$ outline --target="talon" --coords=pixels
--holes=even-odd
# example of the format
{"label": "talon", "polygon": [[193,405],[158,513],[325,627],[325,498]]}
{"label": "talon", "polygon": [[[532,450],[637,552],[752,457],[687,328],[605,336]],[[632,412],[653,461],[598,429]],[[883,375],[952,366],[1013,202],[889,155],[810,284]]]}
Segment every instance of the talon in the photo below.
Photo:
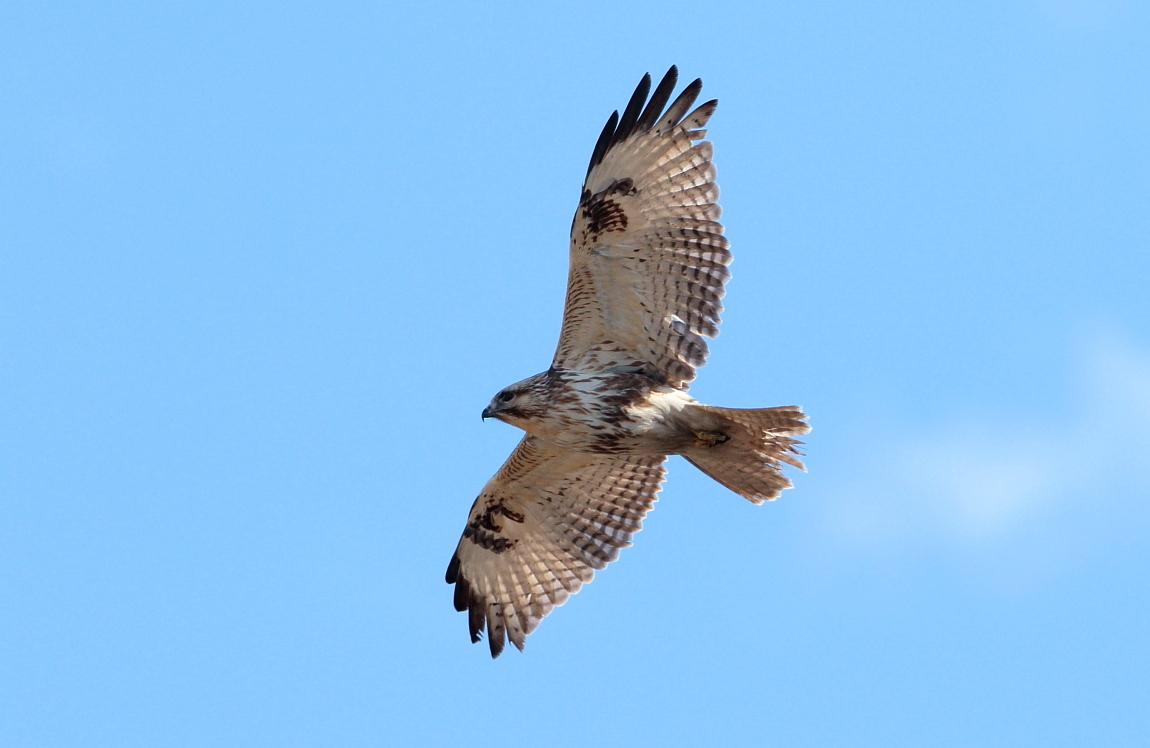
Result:
{"label": "talon", "polygon": [[727,442],[731,439],[727,434],[719,432],[693,431],[697,441],[697,445],[703,447],[710,447]]}

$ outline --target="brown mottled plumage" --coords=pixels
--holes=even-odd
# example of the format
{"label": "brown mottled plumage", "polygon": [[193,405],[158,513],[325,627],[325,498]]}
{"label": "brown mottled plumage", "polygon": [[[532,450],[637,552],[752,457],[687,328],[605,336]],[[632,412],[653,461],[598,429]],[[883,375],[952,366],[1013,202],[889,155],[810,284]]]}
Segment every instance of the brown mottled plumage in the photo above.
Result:
{"label": "brown mottled plumage", "polygon": [[792,483],[781,473],[782,462],[801,469],[793,437],[810,431],[800,408],[732,409],[702,405],[686,392],[708,353],[705,339],[717,335],[731,254],[721,224],[711,147],[702,129],[718,105],[714,100],[692,109],[702,84],[696,79],[669,105],[678,74],[673,66],[647,101],[651,80],[645,75],[621,116],[614,112],[596,143],[571,229],[569,282],[560,340],[551,368],[500,391],[483,412],[528,432],[475,501],[445,579],[455,585],[454,607],[467,612],[473,642],[486,628],[492,657],[499,655],[508,639],[519,649],[540,620],[628,546],[657,497],[667,454],[680,454],[717,481],[755,503],[775,498]]}

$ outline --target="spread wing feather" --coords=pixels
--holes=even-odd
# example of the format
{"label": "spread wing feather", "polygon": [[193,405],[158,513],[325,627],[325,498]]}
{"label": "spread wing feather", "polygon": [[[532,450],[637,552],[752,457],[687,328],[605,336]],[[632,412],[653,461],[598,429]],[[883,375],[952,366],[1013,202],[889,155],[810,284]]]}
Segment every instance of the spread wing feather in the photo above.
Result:
{"label": "spread wing feather", "polygon": [[675,85],[678,71],[672,66],[644,107],[651,79],[645,75],[620,118],[616,111],[608,121],[594,149],[571,231],[569,282],[562,330],[553,366],[586,371],[615,370],[642,371],[684,389],[709,354],[705,339],[717,335],[731,254],[721,224],[712,148],[702,129],[718,105],[713,100],[691,110],[702,86],[696,79],[663,111]]}
{"label": "spread wing feather", "polygon": [[454,603],[457,610],[467,611],[472,642],[476,642],[486,627],[492,657],[499,656],[508,638],[519,650],[543,617],[592,579],[595,570],[604,568],[641,528],[643,518],[652,507],[664,475],[664,456],[602,455],[563,451],[527,434],[476,499],[463,534],[447,570],[446,582],[455,584]]}

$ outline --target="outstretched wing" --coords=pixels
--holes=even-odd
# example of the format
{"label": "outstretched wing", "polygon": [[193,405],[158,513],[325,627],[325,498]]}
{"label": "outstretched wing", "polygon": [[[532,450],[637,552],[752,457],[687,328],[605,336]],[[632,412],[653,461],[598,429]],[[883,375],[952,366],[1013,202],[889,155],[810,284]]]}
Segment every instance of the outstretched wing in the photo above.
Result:
{"label": "outstretched wing", "polygon": [[717,336],[730,255],[721,224],[711,147],[702,129],[718,105],[715,99],[688,112],[701,90],[701,80],[694,80],[664,112],[678,75],[672,66],[644,107],[651,80],[645,75],[621,117],[613,113],[595,147],[571,231],[569,282],[561,336],[554,361],[555,367],[593,371],[611,369],[642,371],[684,389],[709,352],[704,338]]}
{"label": "outstretched wing", "polygon": [[463,535],[447,569],[446,582],[455,584],[454,603],[457,611],[468,611],[471,637],[475,643],[486,626],[492,658],[504,649],[505,635],[519,650],[543,617],[592,579],[595,570],[604,568],[641,528],[643,517],[652,507],[664,475],[664,456],[600,455],[563,451],[527,434],[482,491],[472,507]]}

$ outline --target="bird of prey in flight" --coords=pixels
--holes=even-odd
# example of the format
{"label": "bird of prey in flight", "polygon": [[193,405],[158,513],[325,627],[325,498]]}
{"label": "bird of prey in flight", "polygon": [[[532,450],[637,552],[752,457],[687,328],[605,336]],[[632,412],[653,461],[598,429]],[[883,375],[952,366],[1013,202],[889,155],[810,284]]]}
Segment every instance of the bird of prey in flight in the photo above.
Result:
{"label": "bird of prey in flight", "polygon": [[486,629],[491,656],[498,656],[509,639],[519,650],[540,620],[618,556],[655,502],[663,478],[665,456],[677,453],[727,488],[757,504],[775,498],[792,483],[782,473],[782,462],[802,469],[794,438],[809,431],[804,412],[797,406],[736,410],[701,404],[688,395],[688,387],[709,352],[705,339],[717,335],[731,254],[721,223],[712,146],[702,129],[718,106],[715,99],[692,109],[702,85],[696,78],[671,102],[678,71],[672,66],[648,100],[652,78],[645,74],[622,114],[612,113],[595,146],[571,228],[569,280],[558,347],[548,370],[501,389],[481,413],[523,429],[525,436],[477,497],[446,573],[457,611],[467,611],[472,642]]}

